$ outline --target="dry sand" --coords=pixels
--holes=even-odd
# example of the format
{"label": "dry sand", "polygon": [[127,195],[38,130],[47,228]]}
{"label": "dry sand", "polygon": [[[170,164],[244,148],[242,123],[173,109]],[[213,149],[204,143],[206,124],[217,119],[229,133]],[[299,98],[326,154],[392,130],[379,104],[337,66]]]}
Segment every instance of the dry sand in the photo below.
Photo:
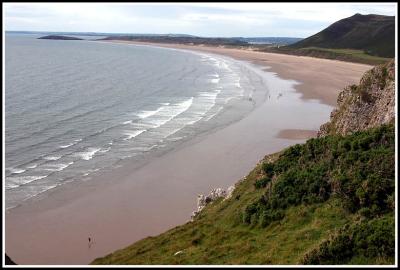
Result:
{"label": "dry sand", "polygon": [[[250,171],[265,154],[276,152],[287,146],[304,141],[319,125],[328,120],[331,107],[323,104],[334,105],[339,91],[346,85],[358,82],[362,74],[371,67],[365,65],[295,56],[271,54],[220,48],[190,47],[192,49],[227,55],[242,60],[255,61],[259,64],[267,65],[282,78],[295,80],[303,83],[296,86],[296,91],[302,94],[303,100],[294,92],[286,92],[282,98],[275,97],[268,99],[243,119],[230,125],[202,135],[184,143],[172,151],[154,158],[147,164],[137,169],[127,166],[103,174],[91,180],[63,186],[48,193],[44,196],[7,212],[5,219],[5,249],[10,257],[19,264],[86,264],[97,258],[145,237],[158,234],[166,230],[189,220],[191,212],[196,208],[196,196],[200,193],[207,193],[214,187],[226,188],[239,180]],[[325,104],[303,101],[310,99],[316,99]],[[88,237],[92,238],[94,243],[88,247]],[[179,45],[173,47],[189,49],[188,47]]]}

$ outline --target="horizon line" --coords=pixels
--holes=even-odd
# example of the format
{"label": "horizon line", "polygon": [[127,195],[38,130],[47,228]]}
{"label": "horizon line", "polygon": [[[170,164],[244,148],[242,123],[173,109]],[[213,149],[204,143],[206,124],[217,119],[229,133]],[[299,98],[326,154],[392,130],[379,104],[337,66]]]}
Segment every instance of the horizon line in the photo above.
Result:
{"label": "horizon line", "polygon": [[140,35],[147,36],[145,35],[159,36],[178,35],[195,37],[206,38],[289,38],[304,39],[303,37],[287,36],[200,36],[191,34],[177,33],[126,33],[118,32],[120,33],[114,32],[105,32],[83,31],[57,31],[35,30],[4,30],[5,33],[9,32],[28,33],[54,33],[77,34],[91,34],[104,35],[102,34],[111,35]]}

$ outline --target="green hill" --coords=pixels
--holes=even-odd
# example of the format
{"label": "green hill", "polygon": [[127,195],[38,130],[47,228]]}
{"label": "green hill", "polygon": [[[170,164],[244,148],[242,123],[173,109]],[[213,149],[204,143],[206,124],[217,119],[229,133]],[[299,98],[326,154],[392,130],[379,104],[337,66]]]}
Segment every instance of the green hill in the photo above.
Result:
{"label": "green hill", "polygon": [[[192,221],[172,229],[156,237],[149,237],[97,260],[91,264],[363,264],[395,264],[395,143],[394,108],[394,61],[382,66],[376,67],[364,75],[359,85],[346,88],[338,98],[339,108],[333,113],[329,127],[325,124],[319,137],[268,156],[246,177],[237,183],[231,196],[210,202]],[[361,117],[375,116],[368,123],[339,112],[356,109],[357,115],[366,114]],[[381,112],[384,117],[375,117],[377,112]]]}
{"label": "green hill", "polygon": [[353,49],[360,50],[370,55],[384,57],[395,57],[395,16],[373,15],[375,14],[366,15],[356,14],[351,17],[339,20],[320,32],[314,35],[289,46],[287,47],[296,49],[312,47],[336,49]]}
{"label": "green hill", "polygon": [[193,221],[170,230],[156,237],[149,237],[134,244],[102,258],[96,259],[92,264],[394,264],[394,162],[394,126],[389,125],[343,137],[339,134],[311,140],[304,144],[291,147],[280,153],[267,157],[265,161],[257,166],[246,178],[237,184],[231,198],[224,200],[220,199],[207,206]]}

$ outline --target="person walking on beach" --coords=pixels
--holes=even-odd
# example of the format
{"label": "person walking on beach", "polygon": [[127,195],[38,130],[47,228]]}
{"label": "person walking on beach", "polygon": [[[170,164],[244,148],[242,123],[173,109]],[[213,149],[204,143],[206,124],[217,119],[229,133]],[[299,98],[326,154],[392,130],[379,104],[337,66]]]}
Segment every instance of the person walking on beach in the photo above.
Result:
{"label": "person walking on beach", "polygon": [[91,237],[88,237],[88,247],[90,248],[92,244]]}

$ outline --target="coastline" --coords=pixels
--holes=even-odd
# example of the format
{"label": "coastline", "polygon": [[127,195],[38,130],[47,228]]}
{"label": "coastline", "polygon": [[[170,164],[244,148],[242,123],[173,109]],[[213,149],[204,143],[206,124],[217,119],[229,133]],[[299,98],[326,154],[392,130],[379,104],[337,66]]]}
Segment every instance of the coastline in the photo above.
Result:
{"label": "coastline", "polygon": [[118,43],[138,45],[150,45],[152,46],[213,53],[228,56],[237,60],[241,60],[254,63],[263,69],[276,73],[281,78],[285,80],[295,80],[302,83],[295,87],[296,91],[301,94],[302,100],[317,100],[321,103],[336,107],[337,95],[346,85],[353,83],[358,83],[362,73],[372,68],[373,66],[364,64],[312,57],[273,53],[242,49],[236,49],[196,45],[170,44],[131,41],[111,40],[104,40],[100,42]]}
{"label": "coastline", "polygon": [[[99,257],[150,235],[155,235],[189,220],[191,211],[195,209],[197,193],[208,193],[211,188],[218,187],[226,188],[239,180],[252,169],[263,156],[280,150],[287,146],[303,142],[308,138],[310,132],[300,132],[316,130],[324,119],[328,120],[330,111],[335,103],[337,95],[346,85],[358,82],[362,75],[370,66],[323,59],[310,59],[306,57],[279,55],[283,58],[263,53],[231,49],[197,47],[193,50],[219,54],[260,65],[260,70],[271,66],[266,70],[277,73],[280,78],[298,81],[302,83],[295,86],[296,92],[284,94],[281,99],[275,96],[271,100],[267,100],[243,119],[211,132],[196,137],[188,141],[137,169],[126,166],[111,172],[106,173],[91,181],[76,183],[56,190],[44,199],[22,206],[10,211],[6,214],[6,251],[18,264],[85,264]],[[326,111],[319,115],[306,109],[313,103],[324,107]],[[88,249],[87,238],[90,234],[94,240],[94,245]],[[166,46],[178,49],[193,49],[192,46]],[[148,44],[156,47],[164,44]]]}

